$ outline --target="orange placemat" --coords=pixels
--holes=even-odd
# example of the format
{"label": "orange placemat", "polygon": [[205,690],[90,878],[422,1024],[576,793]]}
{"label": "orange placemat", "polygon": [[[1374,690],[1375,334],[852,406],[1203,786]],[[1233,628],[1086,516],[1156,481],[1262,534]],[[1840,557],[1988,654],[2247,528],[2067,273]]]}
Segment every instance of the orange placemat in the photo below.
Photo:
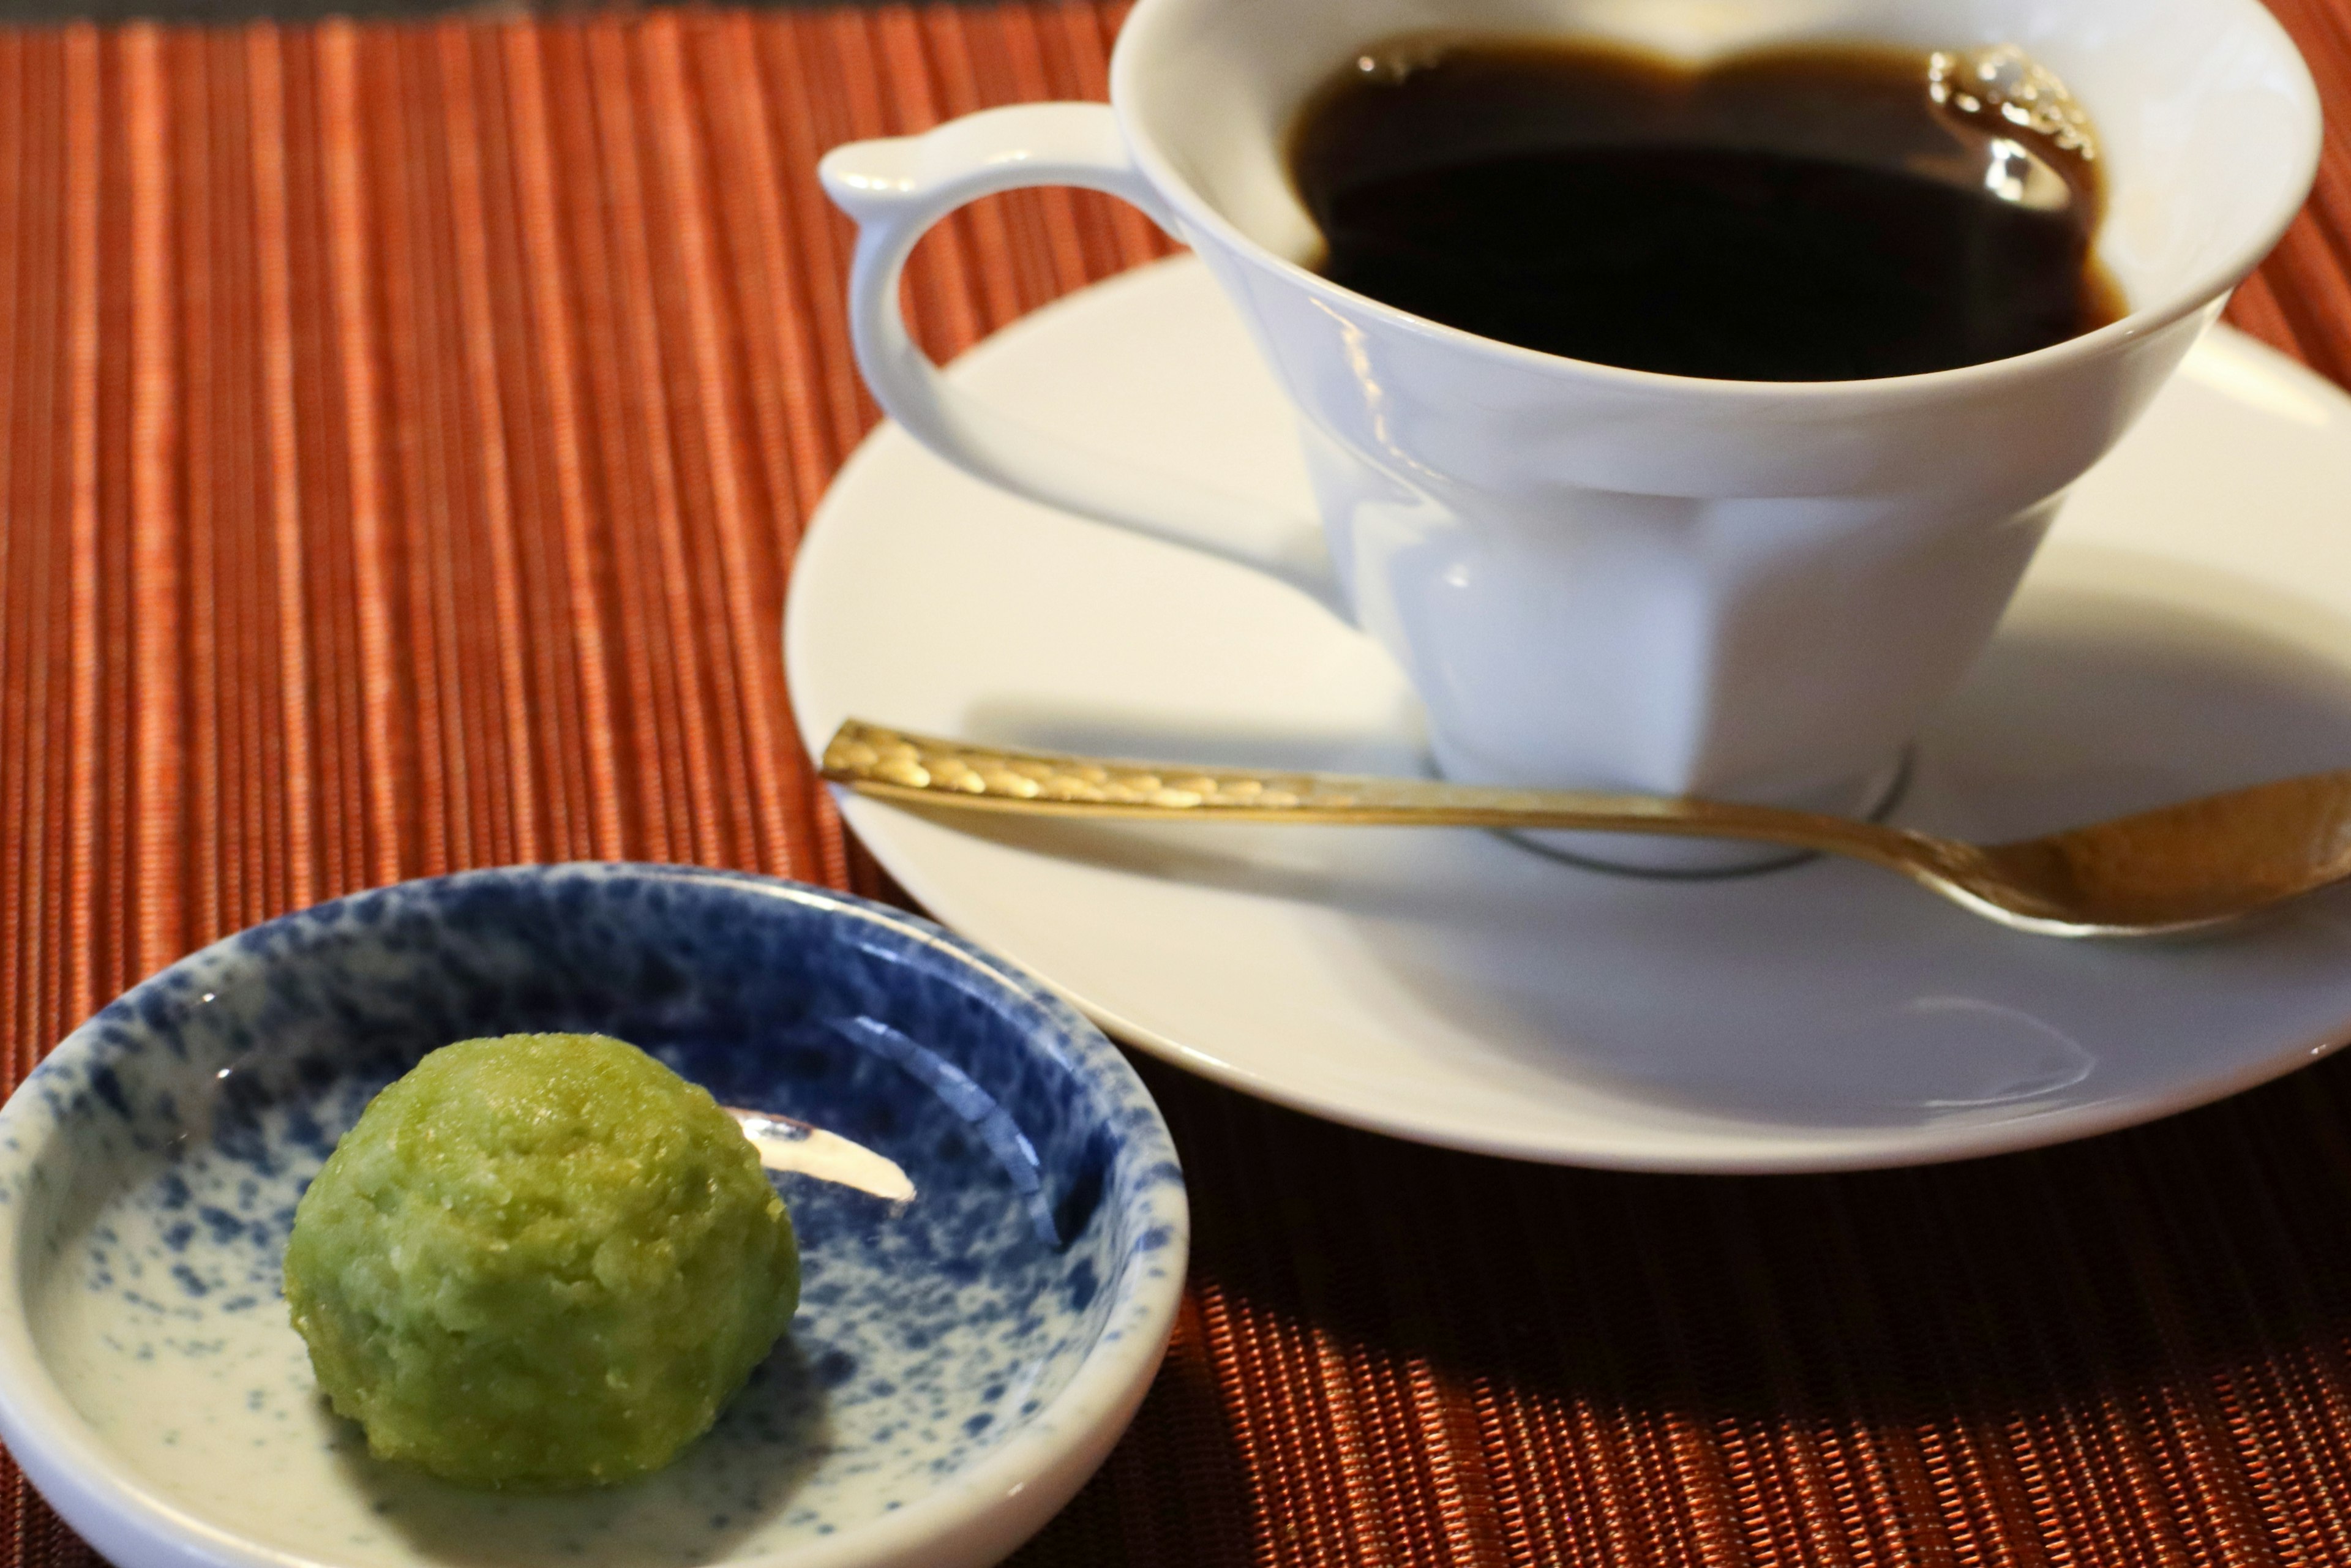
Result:
{"label": "orange placemat", "polygon": [[[1006,100],[1101,95],[1116,5],[1045,3],[689,13],[524,24],[0,32],[0,985],[9,1082],[106,996],[191,947],[274,913],[369,883],[495,862],[595,856],[701,860],[880,892],[799,761],[776,658],[779,602],[800,520],[869,422],[837,304],[847,235],[810,178],[822,147]],[[1674,1180],[1541,1170],[1416,1149],[1308,1122],[1147,1066],[1187,1159],[1199,1225],[1193,1286],[1165,1375],[1109,1467],[1022,1559],[1032,1563],[2351,1564],[2351,1063],[2136,1134],[1965,1167],[1822,1180]],[[929,347],[946,355],[1053,296],[1164,248],[1142,220],[1095,197],[999,198],[957,219],[918,259],[912,300]],[[2340,380],[2351,377],[2351,143],[2337,125],[2314,209],[2236,305],[2235,319]],[[0,1469],[0,1568],[47,1568],[88,1554],[9,1469]],[[2351,0],[2279,0],[2340,120],[2351,120]]]}

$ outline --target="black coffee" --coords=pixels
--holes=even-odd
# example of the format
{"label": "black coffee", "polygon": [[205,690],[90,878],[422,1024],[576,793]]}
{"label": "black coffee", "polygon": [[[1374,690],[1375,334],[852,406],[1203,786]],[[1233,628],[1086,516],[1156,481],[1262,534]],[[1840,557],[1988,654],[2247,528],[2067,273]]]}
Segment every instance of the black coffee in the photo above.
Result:
{"label": "black coffee", "polygon": [[1992,361],[2058,342],[2119,318],[2125,301],[2090,253],[2102,206],[2095,152],[1930,96],[1928,57],[1863,46],[1750,54],[1700,72],[1598,46],[1420,39],[1369,49],[1321,89],[1300,117],[1290,153],[1294,181],[1327,242],[1317,269],[1334,282],[1418,315],[1500,340],[1581,360],[1683,375],[1762,381],[1826,381],[1897,376]]}

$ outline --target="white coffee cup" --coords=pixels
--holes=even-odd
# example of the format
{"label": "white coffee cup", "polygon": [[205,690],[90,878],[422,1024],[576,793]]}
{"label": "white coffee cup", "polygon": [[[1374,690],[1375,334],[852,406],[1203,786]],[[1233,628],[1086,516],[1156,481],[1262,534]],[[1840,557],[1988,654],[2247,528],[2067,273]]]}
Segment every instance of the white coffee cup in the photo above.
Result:
{"label": "white coffee cup", "polygon": [[[1868,809],[1896,771],[1907,739],[1983,646],[2070,485],[2115,444],[2294,214],[2315,175],[2321,114],[2306,67],[2258,0],[1139,0],[1114,49],[1110,105],[1052,103],[986,110],[917,136],[838,147],[820,165],[826,189],[861,225],[850,303],[860,366],[883,409],[934,451],[973,474],[1037,500],[1245,561],[1321,594],[1390,651],[1423,698],[1437,766],[1454,779],[1703,795],[1850,811]],[[2096,251],[2135,307],[2126,319],[2071,340],[1997,362],[1887,380],[1796,384],[1677,378],[1562,359],[1432,323],[1332,284],[1303,267],[1320,242],[1283,165],[1290,122],[1311,90],[1367,43],[1434,27],[1609,39],[1697,61],[1760,46],[1846,38],[1944,49],[2014,43],[2065,80],[2097,128],[2109,204]],[[954,208],[991,192],[1058,183],[1119,194],[1197,251],[1238,309],[1296,410],[1328,550],[1272,517],[1233,528],[1250,504],[1092,454],[956,392],[910,341],[898,309],[899,274],[918,237]],[[1735,865],[1747,852],[1649,840],[1632,864]],[[1302,541],[1247,553],[1233,537]]]}

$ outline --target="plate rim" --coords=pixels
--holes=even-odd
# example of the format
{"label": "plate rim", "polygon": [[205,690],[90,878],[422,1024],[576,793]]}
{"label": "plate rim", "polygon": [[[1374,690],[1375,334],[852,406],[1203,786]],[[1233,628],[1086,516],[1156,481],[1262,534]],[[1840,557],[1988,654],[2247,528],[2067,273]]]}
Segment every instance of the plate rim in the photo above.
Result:
{"label": "plate rim", "polygon": [[183,976],[226,963],[266,961],[266,938],[345,906],[484,883],[620,875],[759,893],[895,933],[1037,1009],[1054,1037],[1073,1047],[1104,1105],[1126,1157],[1165,1171],[1137,1196],[1153,1223],[1170,1232],[1146,1269],[1134,1257],[1121,1272],[1125,1322],[1106,1312],[1102,1330],[1055,1397],[1009,1437],[914,1500],[833,1535],[773,1551],[716,1558],[711,1564],[789,1568],[883,1568],[894,1564],[981,1568],[1035,1534],[1092,1476],[1126,1429],[1157,1375],[1183,1300],[1190,1239],[1189,1198],[1171,1133],[1146,1084],[1096,1026],[1025,969],[923,916],[836,890],[758,873],[687,864],[626,862],[572,862],[489,867],[366,888],[244,928],[183,956],[101,1007],[47,1053],[0,1108],[0,1275],[16,1310],[0,1313],[0,1439],[62,1519],[120,1568],[340,1568],[340,1563],[262,1543],[193,1512],[152,1482],[81,1415],[42,1356],[28,1311],[28,1205],[13,1200],[62,1126],[40,1091],[102,1046],[102,1032],[148,1000],[173,992]]}

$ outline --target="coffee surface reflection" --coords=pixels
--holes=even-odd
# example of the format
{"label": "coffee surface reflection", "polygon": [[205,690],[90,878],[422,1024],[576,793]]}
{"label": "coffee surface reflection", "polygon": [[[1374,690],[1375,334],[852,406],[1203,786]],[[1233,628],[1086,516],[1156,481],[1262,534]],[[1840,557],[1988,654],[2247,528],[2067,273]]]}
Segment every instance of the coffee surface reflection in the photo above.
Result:
{"label": "coffee surface reflection", "polygon": [[1443,37],[1401,39],[1364,50],[1308,101],[1291,136],[1291,174],[1326,243],[1315,268],[1336,283],[1423,317],[1510,343],[1583,361],[1687,376],[1777,382],[1862,380],[1923,372],[2008,358],[2092,330],[2125,314],[2124,296],[2092,254],[2104,201],[2094,132],[2055,79],[2011,49],[1938,56],[1856,44],[1750,53],[1698,70],[1599,45]]}

